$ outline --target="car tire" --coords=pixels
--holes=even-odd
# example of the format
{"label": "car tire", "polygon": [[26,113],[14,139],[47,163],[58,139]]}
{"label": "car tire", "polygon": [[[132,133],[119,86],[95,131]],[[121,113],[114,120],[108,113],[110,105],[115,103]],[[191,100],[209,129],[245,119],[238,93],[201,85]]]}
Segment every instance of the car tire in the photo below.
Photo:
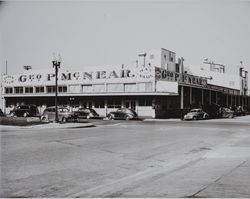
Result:
{"label": "car tire", "polygon": [[203,119],[208,119],[209,116],[206,114],[204,114],[203,117]]}
{"label": "car tire", "polygon": [[130,118],[131,117],[127,116],[126,115],[125,120],[129,121],[127,120],[130,120]]}
{"label": "car tire", "polygon": [[66,123],[67,121],[68,120],[64,117],[61,118],[61,123]]}
{"label": "car tire", "polygon": [[11,114],[10,112],[10,116],[13,117],[16,115],[12,112]]}
{"label": "car tire", "polygon": [[196,120],[197,120],[197,117],[195,116],[191,119]]}
{"label": "car tire", "polygon": [[112,115],[108,115],[108,120],[113,120],[114,119]]}
{"label": "car tire", "polygon": [[26,111],[23,115],[23,117],[27,117],[28,115],[28,113]]}
{"label": "car tire", "polygon": [[88,119],[90,119],[90,116],[88,115],[85,117]]}

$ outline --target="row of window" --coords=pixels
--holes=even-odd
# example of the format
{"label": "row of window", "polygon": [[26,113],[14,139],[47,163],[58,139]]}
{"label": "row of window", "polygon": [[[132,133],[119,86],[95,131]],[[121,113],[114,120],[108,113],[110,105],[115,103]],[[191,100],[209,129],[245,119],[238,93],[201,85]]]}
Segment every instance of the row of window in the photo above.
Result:
{"label": "row of window", "polygon": [[[82,107],[87,108],[92,108],[93,105],[94,107],[95,108],[103,108],[105,107],[105,103],[104,100],[99,100],[101,101],[95,101],[94,104],[91,104],[94,102],[90,101],[83,101],[81,104]],[[107,102],[107,108],[121,108],[122,106],[122,101],[119,99],[109,99]],[[152,106],[152,99],[140,99],[139,102],[139,106]],[[135,101],[134,102],[135,104]]]}
{"label": "row of window", "polygon": [[[60,93],[64,93],[68,92],[68,87],[70,93],[81,93],[102,92],[148,92],[152,91],[153,87],[151,82],[148,82],[144,83],[119,83],[103,84],[75,85],[69,85],[69,87],[65,86],[58,86],[58,92]],[[13,87],[15,88],[9,87],[5,87],[5,94],[10,94],[15,93],[13,94],[34,93],[55,93],[55,86],[50,86],[42,87],[44,86],[40,86],[38,87]]]}
{"label": "row of window", "polygon": [[70,85],[69,88],[69,92],[72,93],[83,93],[102,92],[148,92],[152,91],[153,87],[151,82],[148,82],[144,83],[111,83],[104,85],[106,84],[98,84],[80,85]]}
{"label": "row of window", "polygon": [[[15,88],[10,87],[6,87],[5,90],[5,94],[10,94],[14,93],[17,94],[30,93],[34,93],[35,90],[35,93],[44,93],[45,91],[45,87],[13,87]],[[46,86],[46,89],[47,93],[55,93],[55,86]],[[63,93],[63,92],[67,92],[67,86],[58,86],[58,92]]]}

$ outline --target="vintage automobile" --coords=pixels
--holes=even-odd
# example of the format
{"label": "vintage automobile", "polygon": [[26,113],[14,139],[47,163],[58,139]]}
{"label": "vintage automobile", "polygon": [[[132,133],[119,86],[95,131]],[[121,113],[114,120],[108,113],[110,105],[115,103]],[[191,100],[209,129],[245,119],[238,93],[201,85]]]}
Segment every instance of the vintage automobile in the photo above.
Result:
{"label": "vintage automobile", "polygon": [[234,116],[234,111],[230,110],[232,109],[226,108],[222,108],[222,115],[221,113],[222,116],[220,117],[225,118],[233,118]]}
{"label": "vintage automobile", "polygon": [[37,107],[34,105],[21,105],[19,106],[18,106],[11,111],[10,112],[10,116],[15,117],[13,116],[24,117],[31,117],[38,116],[39,113]]}
{"label": "vintage automobile", "polygon": [[209,115],[201,109],[191,109],[190,112],[189,112],[185,115],[184,116],[184,120],[192,120],[205,119],[209,118]]}
{"label": "vintage automobile", "polygon": [[3,112],[1,108],[0,110],[0,117],[5,117],[6,116]]}
{"label": "vintage automobile", "polygon": [[107,116],[107,117],[109,120],[118,119],[123,119],[127,120],[138,119],[137,113],[134,111],[130,109],[126,108],[120,108],[115,111],[114,112],[110,112]]}
{"label": "vintage automobile", "polygon": [[85,119],[95,118],[99,118],[99,114],[93,109],[89,108],[80,108],[76,111],[74,111],[75,116],[80,119],[84,118]]}
{"label": "vintage automobile", "polygon": [[237,116],[244,116],[246,113],[243,107],[241,106],[237,106],[236,108],[235,106],[234,114]]}
{"label": "vintage automobile", "polygon": [[[63,107],[58,107],[58,120],[63,123],[67,122],[69,120],[76,120],[77,118],[77,116],[67,108]],[[55,119],[55,114],[56,116],[55,111],[56,113],[55,108],[55,106],[51,107],[49,107],[45,109],[41,117],[41,120],[46,121],[54,121]]]}

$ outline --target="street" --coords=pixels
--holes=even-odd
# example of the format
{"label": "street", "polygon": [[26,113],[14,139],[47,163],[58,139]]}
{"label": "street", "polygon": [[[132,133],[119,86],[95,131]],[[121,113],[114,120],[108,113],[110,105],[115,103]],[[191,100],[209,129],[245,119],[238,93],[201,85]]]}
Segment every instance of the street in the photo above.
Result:
{"label": "street", "polygon": [[219,197],[250,197],[250,115],[231,119],[223,119],[192,121],[183,121],[175,119],[136,121],[117,121],[89,120],[96,126],[90,128],[52,129],[39,127],[39,125],[30,127],[15,127],[1,126],[1,184],[0,197]]}

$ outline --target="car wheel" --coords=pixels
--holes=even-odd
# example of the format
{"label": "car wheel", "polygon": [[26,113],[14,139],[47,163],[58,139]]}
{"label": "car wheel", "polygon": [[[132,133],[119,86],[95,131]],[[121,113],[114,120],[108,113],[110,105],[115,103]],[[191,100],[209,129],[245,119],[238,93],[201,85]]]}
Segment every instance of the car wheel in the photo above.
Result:
{"label": "car wheel", "polygon": [[12,112],[11,114],[10,112],[10,116],[13,117],[16,115]]}
{"label": "car wheel", "polygon": [[197,117],[195,116],[194,115],[193,120],[197,120]]}
{"label": "car wheel", "polygon": [[208,119],[208,115],[206,114],[204,114],[203,118],[206,119]]}
{"label": "car wheel", "polygon": [[62,117],[61,121],[62,123],[66,123],[67,121],[68,120],[64,117]]}
{"label": "car wheel", "polygon": [[41,119],[43,121],[44,121],[48,120],[46,116],[42,116]]}
{"label": "car wheel", "polygon": [[112,115],[108,115],[108,119],[111,120],[113,120],[114,119]]}
{"label": "car wheel", "polygon": [[125,120],[129,121],[127,120],[130,120],[130,118],[131,117],[127,116],[126,115]]}
{"label": "car wheel", "polygon": [[28,115],[29,114],[25,112],[23,115],[23,117],[27,117]]}
{"label": "car wheel", "polygon": [[88,119],[90,119],[90,116],[88,115],[85,117]]}

